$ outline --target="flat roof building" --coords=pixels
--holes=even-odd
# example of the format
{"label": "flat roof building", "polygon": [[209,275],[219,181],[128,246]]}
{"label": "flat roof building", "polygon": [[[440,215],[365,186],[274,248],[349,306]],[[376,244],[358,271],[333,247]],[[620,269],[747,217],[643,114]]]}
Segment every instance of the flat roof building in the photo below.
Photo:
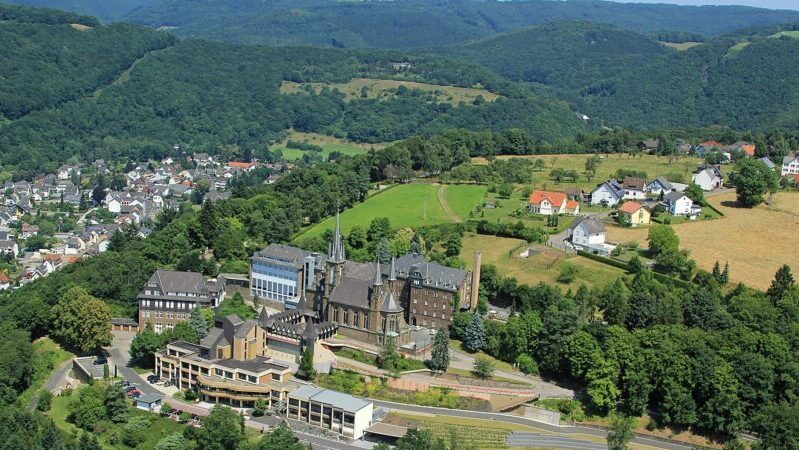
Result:
{"label": "flat roof building", "polygon": [[366,429],[371,425],[373,413],[373,403],[369,401],[340,392],[309,386],[304,386],[290,393],[287,414],[289,418],[298,420],[336,432],[348,437],[359,439],[363,436]]}

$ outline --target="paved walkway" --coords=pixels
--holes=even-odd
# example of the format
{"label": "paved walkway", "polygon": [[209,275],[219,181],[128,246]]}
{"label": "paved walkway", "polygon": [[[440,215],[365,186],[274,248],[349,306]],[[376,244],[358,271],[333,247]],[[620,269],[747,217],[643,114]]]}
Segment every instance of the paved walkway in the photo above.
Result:
{"label": "paved walkway", "polygon": [[[53,371],[43,385],[42,390],[52,391],[64,385],[67,381],[67,375],[71,369],[73,359],[71,358],[62,363],[55,371]],[[40,397],[40,392],[36,392],[30,400],[28,404],[28,410],[33,411],[36,407]]]}

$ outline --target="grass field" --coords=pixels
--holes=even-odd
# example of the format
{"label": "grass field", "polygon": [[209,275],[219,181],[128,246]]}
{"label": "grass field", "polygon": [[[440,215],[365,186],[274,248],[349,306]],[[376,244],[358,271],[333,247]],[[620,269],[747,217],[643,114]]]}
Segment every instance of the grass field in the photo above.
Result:
{"label": "grass field", "polygon": [[394,97],[394,90],[401,86],[413,89],[417,89],[434,94],[437,102],[456,105],[461,102],[470,103],[479,95],[488,101],[494,101],[499,96],[484,89],[456,87],[407,81],[363,78],[354,78],[346,83],[299,83],[284,81],[280,88],[280,93],[296,93],[305,92],[306,86],[310,86],[317,93],[325,86],[331,89],[336,89],[345,95],[346,101],[362,98],[362,93],[366,92],[366,98],[377,98],[382,99]]}
{"label": "grass field", "polygon": [[[495,265],[502,275],[514,277],[521,283],[535,285],[541,282],[560,285],[565,289],[569,287],[576,288],[583,284],[590,286],[604,286],[626,273],[620,269],[579,256],[568,257],[560,251],[540,245],[528,245],[523,240],[471,234],[464,237],[461,257],[471,270],[472,254],[478,250],[482,252],[482,263]],[[557,279],[564,267],[571,265],[576,269],[575,280],[568,284],[558,283]],[[526,258],[522,258],[517,255],[529,246],[542,251],[538,254]],[[508,255],[513,249],[513,256]]]}
{"label": "grass field", "polygon": [[726,54],[725,57],[729,57],[734,56],[743,51],[746,47],[750,45],[750,42],[740,42],[730,47],[730,48]]}
{"label": "grass field", "polygon": [[[495,222],[515,223],[521,221],[530,227],[543,228],[551,232],[558,232],[568,227],[573,221],[575,217],[564,215],[559,217],[558,227],[554,228],[546,228],[546,216],[530,214],[525,211],[529,199],[522,195],[523,191],[522,186],[516,186],[513,193],[510,198],[500,198],[497,194],[489,193],[485,196],[485,200],[494,204],[494,208],[484,208],[481,213],[479,219]],[[581,211],[585,211],[588,209],[603,211],[601,207],[592,207],[586,204],[581,204]]]}
{"label": "grass field", "polygon": [[[751,209],[733,207],[735,195],[731,193],[709,198],[709,202],[722,211],[726,216],[716,220],[685,223],[673,226],[681,241],[681,247],[690,250],[690,256],[697,261],[699,268],[710,270],[716,261],[730,261],[730,277],[733,282],[743,282],[750,286],[764,289],[768,287],[779,266],[786,264],[799,271],[799,252],[793,251],[799,244],[799,193],[779,193],[771,207],[764,205]],[[628,229],[608,227],[607,240],[618,242],[637,241],[645,246],[647,229]]]}
{"label": "grass field", "polygon": [[63,349],[48,337],[42,337],[33,342],[33,354],[34,368],[30,386],[20,396],[20,400],[22,404],[27,404],[37,391],[41,389],[45,381],[56,368],[75,355]]}
{"label": "grass field", "polygon": [[799,31],[793,30],[795,31],[782,31],[773,35],[769,36],[771,37],[778,38],[784,36],[790,37],[792,38],[799,39]]}
{"label": "grass field", "polygon": [[[545,162],[545,167],[542,171],[533,173],[534,179],[533,187],[542,189],[559,190],[571,187],[580,187],[588,191],[592,190],[596,185],[606,180],[619,169],[631,169],[645,172],[648,180],[661,176],[667,177],[670,181],[690,183],[692,173],[701,162],[700,158],[688,156],[680,157],[669,163],[669,158],[651,155],[646,155],[631,157],[626,154],[613,154],[609,155],[600,155],[602,159],[598,165],[595,177],[589,181],[584,175],[586,159],[591,155],[526,155],[522,158],[541,159]],[[549,177],[549,173],[556,168],[561,168],[567,170],[575,170],[581,174],[576,182],[566,181],[558,183]],[[485,158],[472,158],[475,164],[486,164]],[[508,159],[514,156],[499,156],[500,159]]]}
{"label": "grass field", "polygon": [[332,151],[337,151],[345,155],[351,156],[364,153],[373,148],[377,149],[385,147],[388,144],[374,144],[368,145],[356,143],[330,136],[314,133],[306,133],[294,132],[289,135],[287,140],[270,147],[271,150],[280,150],[285,158],[290,161],[301,158],[306,151],[298,149],[288,148],[286,146],[287,141],[290,140],[309,143],[323,147],[322,155],[325,159]]}
{"label": "grass field", "polygon": [[[453,218],[447,213],[438,198],[438,190],[442,187],[438,184],[412,183],[393,187],[372,196],[362,203],[341,213],[342,232],[346,234],[357,224],[367,229],[371,220],[377,217],[389,217],[392,228],[411,227],[449,223],[454,222]],[[445,199],[454,202],[450,206],[454,213],[463,218],[467,217],[470,210],[480,202],[486,190],[485,186],[469,185],[450,185],[445,187]],[[331,217],[301,233],[298,238],[312,238],[322,235],[326,229],[334,229],[335,218]]]}

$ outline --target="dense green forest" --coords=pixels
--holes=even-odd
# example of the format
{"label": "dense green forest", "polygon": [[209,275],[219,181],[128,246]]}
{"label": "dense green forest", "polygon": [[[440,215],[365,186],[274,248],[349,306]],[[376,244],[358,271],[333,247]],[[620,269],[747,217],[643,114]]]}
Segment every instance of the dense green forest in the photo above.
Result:
{"label": "dense green forest", "polygon": [[586,113],[606,123],[631,127],[672,127],[720,125],[742,130],[772,128],[795,129],[799,123],[796,113],[799,99],[795,93],[799,75],[793,68],[799,64],[799,39],[787,36],[777,37],[756,37],[744,44],[731,37],[720,38],[682,52],[673,52],[639,67],[629,68],[616,76],[595,83],[574,96],[574,103]]}
{"label": "dense green forest", "polygon": [[[54,167],[74,155],[86,160],[127,156],[140,160],[160,157],[179,143],[184,151],[203,151],[235,157],[246,148],[257,154],[265,150],[269,141],[282,138],[289,129],[330,134],[364,142],[388,142],[416,135],[434,135],[455,127],[495,132],[518,127],[537,139],[551,143],[572,138],[587,128],[562,100],[537,95],[480,67],[435,57],[380,51],[235,46],[191,40],[176,43],[169,35],[130,25],[101,26],[79,32],[68,27],[9,22],[0,26],[10,36],[27,36],[19,50],[2,55],[0,86],[6,115],[12,119],[34,109],[43,109],[0,125],[0,162],[21,173]],[[359,98],[347,102],[339,91],[325,90],[317,94],[280,94],[279,87],[283,80],[298,82],[344,82],[355,76],[379,76],[461,86],[481,86],[501,95],[498,101],[456,105],[441,103],[409,88],[388,99]],[[136,59],[140,53],[147,52],[118,82],[112,82],[122,67]],[[397,73],[391,66],[391,61],[410,61],[412,69]],[[100,61],[93,70],[84,70],[89,61]],[[79,95],[91,93],[100,86],[101,92],[64,102]],[[67,44],[54,45],[63,32]]]}
{"label": "dense green forest", "polygon": [[199,37],[238,43],[278,45],[308,45],[334,47],[410,48],[439,46],[457,43],[513,29],[560,20],[583,20],[613,24],[640,33],[660,32],[664,30],[695,33],[705,36],[718,35],[741,28],[799,20],[799,13],[733,6],[691,7],[657,4],[626,4],[592,0],[548,1],[407,0],[387,2],[343,2],[331,0],[274,0],[267,2],[255,0],[171,0],[159,2],[140,0],[129,2],[110,0],[101,2],[85,0],[3,0],[8,3],[59,8],[97,16],[105,20],[122,20],[157,27],[170,25],[179,36]]}
{"label": "dense green forest", "polygon": [[557,22],[496,35],[480,40],[437,50],[436,52],[452,58],[482,65],[512,80],[538,83],[563,89],[578,90],[596,82],[647,64],[653,59],[671,52],[668,48],[642,35],[610,25],[585,22]]}
{"label": "dense green forest", "polygon": [[8,22],[0,23],[0,42],[4,43],[5,51],[0,54],[0,73],[2,77],[0,84],[0,118],[16,119],[33,111],[54,107],[66,101],[75,99],[111,82],[137,59],[148,52],[174,44],[175,38],[164,33],[145,31],[139,27],[123,24],[79,30],[69,25],[49,25]]}

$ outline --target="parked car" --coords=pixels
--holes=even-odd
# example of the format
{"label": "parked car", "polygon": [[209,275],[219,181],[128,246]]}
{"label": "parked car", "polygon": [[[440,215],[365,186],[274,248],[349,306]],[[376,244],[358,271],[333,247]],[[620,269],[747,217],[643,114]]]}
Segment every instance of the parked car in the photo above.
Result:
{"label": "parked car", "polygon": [[131,398],[135,400],[136,399],[140,398],[142,396],[141,392],[137,391],[132,394],[134,395],[131,395]]}
{"label": "parked car", "polygon": [[141,391],[140,391],[137,389],[133,389],[129,391],[128,391],[126,395],[131,398],[138,398],[135,396],[141,396]]}
{"label": "parked car", "polygon": [[94,361],[93,364],[96,365],[102,365],[107,364],[108,360],[107,360],[106,356],[102,355],[98,355]]}
{"label": "parked car", "polygon": [[157,375],[150,375],[147,377],[147,381],[152,384],[156,383],[161,380],[160,379]]}

